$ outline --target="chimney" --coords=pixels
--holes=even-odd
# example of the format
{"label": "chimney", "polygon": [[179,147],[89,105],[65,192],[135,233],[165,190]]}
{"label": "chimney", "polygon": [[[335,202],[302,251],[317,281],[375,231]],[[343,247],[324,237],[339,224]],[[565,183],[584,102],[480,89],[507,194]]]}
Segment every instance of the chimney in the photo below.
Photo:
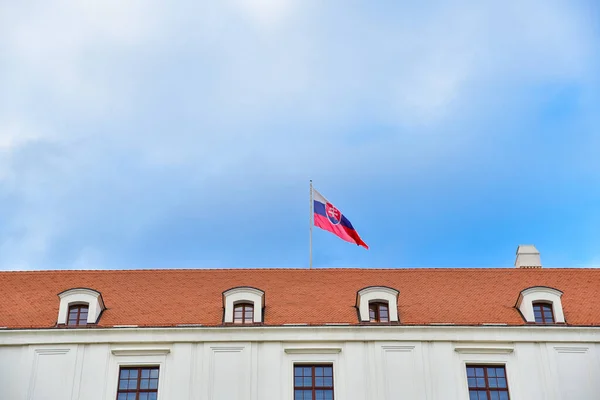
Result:
{"label": "chimney", "polygon": [[516,255],[515,266],[517,268],[542,268],[540,253],[535,247],[534,245],[519,245],[517,249]]}

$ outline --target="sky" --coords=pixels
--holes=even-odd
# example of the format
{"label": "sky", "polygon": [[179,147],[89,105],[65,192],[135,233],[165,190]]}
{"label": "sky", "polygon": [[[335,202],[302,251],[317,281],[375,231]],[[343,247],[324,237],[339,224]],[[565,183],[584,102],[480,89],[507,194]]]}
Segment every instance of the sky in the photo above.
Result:
{"label": "sky", "polygon": [[154,0],[50,0],[42,2],[0,0],[0,270],[76,269],[308,267],[309,246],[309,182],[345,214],[371,249],[365,250],[318,229],[313,232],[314,267],[404,268],[409,267],[513,267],[517,244],[535,244],[545,267],[600,267],[600,3],[594,0],[548,0],[379,2],[291,0],[158,1]]}

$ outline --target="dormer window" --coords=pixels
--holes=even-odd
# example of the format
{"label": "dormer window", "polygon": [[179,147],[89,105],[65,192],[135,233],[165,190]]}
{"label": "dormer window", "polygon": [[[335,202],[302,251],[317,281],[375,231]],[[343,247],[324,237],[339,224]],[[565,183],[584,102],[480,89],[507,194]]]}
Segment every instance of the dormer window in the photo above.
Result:
{"label": "dormer window", "polygon": [[553,309],[551,303],[539,302],[534,302],[533,305],[535,323],[540,324],[555,324],[554,317]]}
{"label": "dormer window", "polygon": [[60,301],[57,324],[63,326],[63,325],[77,327],[96,324],[105,308],[101,294],[97,291],[87,288],[77,288],[67,290],[58,294]]}
{"label": "dormer window", "polygon": [[67,323],[67,326],[83,326],[87,325],[88,313],[89,308],[87,304],[80,304],[78,305],[73,305],[69,306],[69,311]]}
{"label": "dormer window", "polygon": [[234,308],[234,323],[239,324],[252,324],[254,321],[254,308],[253,304],[249,303],[237,303]]}
{"label": "dormer window", "polygon": [[385,322],[389,322],[389,308],[387,302],[371,302],[369,305],[369,321],[371,322],[380,323]]}
{"label": "dormer window", "polygon": [[558,324],[565,323],[565,319],[562,306],[561,298],[563,293],[556,289],[548,287],[538,286],[527,288],[521,292],[517,300],[516,307],[520,312],[527,323],[536,324]]}
{"label": "dormer window", "polygon": [[369,323],[367,322],[376,323],[398,322],[398,299],[399,291],[392,288],[380,286],[372,286],[361,289],[357,294],[356,306],[359,312],[359,318],[360,322]]}
{"label": "dormer window", "polygon": [[264,294],[262,290],[250,287],[237,287],[228,290],[223,293],[223,297],[224,315],[223,322],[227,324],[254,324],[263,322]]}

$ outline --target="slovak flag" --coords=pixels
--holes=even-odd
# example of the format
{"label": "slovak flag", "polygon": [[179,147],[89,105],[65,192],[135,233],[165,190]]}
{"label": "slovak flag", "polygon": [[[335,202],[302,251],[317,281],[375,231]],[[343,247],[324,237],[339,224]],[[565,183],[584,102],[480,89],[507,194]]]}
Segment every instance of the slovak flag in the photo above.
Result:
{"label": "slovak flag", "polygon": [[362,240],[348,219],[334,206],[317,191],[313,189],[314,224],[316,226],[332,233],[344,240],[350,242],[368,249],[368,245],[364,242]]}

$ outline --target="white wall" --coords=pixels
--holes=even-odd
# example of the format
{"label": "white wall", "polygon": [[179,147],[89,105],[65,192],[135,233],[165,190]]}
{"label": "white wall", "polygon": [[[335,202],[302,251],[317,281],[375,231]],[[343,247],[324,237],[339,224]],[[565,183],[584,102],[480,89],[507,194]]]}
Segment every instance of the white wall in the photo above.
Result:
{"label": "white wall", "polygon": [[[465,365],[471,363],[497,363],[506,364],[511,400],[598,400],[600,396],[600,331],[593,328],[575,329],[564,327],[550,329],[525,327],[500,329],[477,327],[398,328],[373,329],[362,327],[306,328],[282,328],[188,329],[116,330],[18,331],[0,333],[0,400],[115,400],[118,368],[125,365],[160,365],[159,400],[293,400],[292,385],[293,364],[297,362],[325,362],[334,364],[335,398],[339,400],[468,400]],[[420,335],[430,340],[413,340]],[[209,340],[190,340],[190,336]]]}

